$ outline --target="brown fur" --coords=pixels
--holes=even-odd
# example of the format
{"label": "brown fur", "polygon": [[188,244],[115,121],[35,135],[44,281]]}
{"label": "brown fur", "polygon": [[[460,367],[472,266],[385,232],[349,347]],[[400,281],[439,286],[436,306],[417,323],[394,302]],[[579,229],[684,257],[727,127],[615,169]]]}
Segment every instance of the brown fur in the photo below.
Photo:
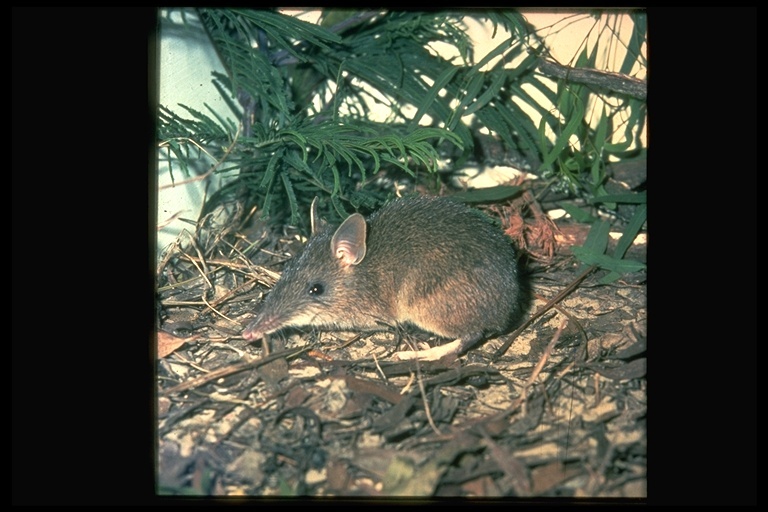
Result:
{"label": "brown fur", "polygon": [[508,238],[479,212],[449,199],[422,197],[395,200],[373,214],[363,227],[360,215],[350,216],[339,229],[323,225],[313,217],[313,226],[319,231],[313,234],[302,254],[291,262],[265,301],[257,316],[243,333],[245,338],[254,340],[286,327],[310,326],[325,330],[379,330],[387,326],[410,324],[443,337],[462,339],[462,351],[486,335],[503,333],[520,312],[520,289],[515,252]]}

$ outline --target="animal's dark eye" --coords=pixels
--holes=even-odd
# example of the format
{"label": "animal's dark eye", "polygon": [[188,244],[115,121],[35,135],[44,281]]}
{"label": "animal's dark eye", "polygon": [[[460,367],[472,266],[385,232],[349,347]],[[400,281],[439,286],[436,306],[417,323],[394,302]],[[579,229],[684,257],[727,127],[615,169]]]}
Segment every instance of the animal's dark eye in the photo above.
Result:
{"label": "animal's dark eye", "polygon": [[316,296],[321,296],[324,292],[324,288],[323,284],[319,283],[313,283],[309,285],[308,293],[309,295]]}

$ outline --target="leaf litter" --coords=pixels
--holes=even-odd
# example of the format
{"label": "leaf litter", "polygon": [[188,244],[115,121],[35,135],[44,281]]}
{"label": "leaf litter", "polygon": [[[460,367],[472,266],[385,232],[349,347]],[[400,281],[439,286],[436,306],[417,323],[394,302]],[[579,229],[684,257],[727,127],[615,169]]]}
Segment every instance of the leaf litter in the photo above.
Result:
{"label": "leaf litter", "polygon": [[511,333],[474,347],[457,359],[428,362],[391,360],[393,353],[412,343],[440,343],[434,337],[407,331],[364,333],[296,331],[270,337],[269,343],[246,343],[239,334],[263,296],[274,283],[284,262],[301,248],[302,238],[291,228],[278,235],[258,221],[246,230],[242,210],[217,233],[208,223],[169,250],[158,266],[157,453],[157,492],[166,495],[261,496],[445,496],[646,498],[646,447],[645,278],[642,272],[607,285],[599,283],[601,271],[585,274],[565,246],[556,250],[551,237],[536,247],[529,246],[545,233],[573,232],[575,226],[547,223],[525,228],[512,210],[494,210],[526,241],[532,298],[529,316],[581,278],[562,300],[545,310],[513,338]]}

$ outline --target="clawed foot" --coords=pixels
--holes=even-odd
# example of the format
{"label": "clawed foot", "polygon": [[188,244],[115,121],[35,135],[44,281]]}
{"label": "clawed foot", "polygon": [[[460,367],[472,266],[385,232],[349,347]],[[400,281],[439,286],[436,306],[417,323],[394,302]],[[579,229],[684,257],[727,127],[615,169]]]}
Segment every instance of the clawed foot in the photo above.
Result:
{"label": "clawed foot", "polygon": [[455,355],[462,347],[462,340],[459,339],[447,344],[423,350],[398,352],[393,355],[393,359],[403,361],[409,360],[430,361],[436,361],[448,355],[453,354]]}

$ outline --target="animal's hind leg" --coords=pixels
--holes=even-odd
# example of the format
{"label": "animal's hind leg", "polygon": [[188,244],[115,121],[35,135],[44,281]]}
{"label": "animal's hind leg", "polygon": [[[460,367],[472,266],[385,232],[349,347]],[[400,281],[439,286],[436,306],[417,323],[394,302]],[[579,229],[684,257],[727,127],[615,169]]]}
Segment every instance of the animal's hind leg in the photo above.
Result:
{"label": "animal's hind leg", "polygon": [[463,337],[449,343],[439,346],[424,350],[414,351],[406,351],[395,353],[394,358],[400,360],[436,361],[450,355],[455,357],[461,354],[471,347],[483,338],[483,333],[478,333]]}

